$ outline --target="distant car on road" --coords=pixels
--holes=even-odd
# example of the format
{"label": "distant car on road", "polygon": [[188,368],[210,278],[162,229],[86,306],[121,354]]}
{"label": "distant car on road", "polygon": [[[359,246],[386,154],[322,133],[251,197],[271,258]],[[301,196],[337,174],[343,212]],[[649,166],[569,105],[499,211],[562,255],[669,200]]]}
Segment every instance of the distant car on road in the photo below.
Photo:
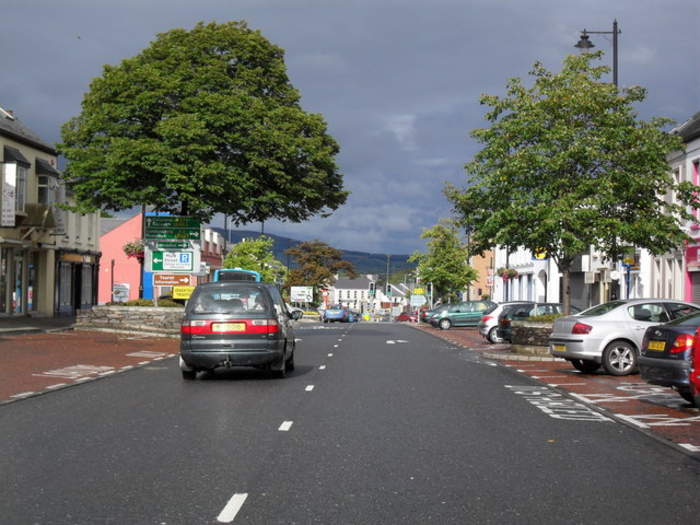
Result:
{"label": "distant car on road", "polygon": [[700,311],[700,306],[693,304],[670,299],[631,299],[613,301],[595,306],[572,316],[561,317],[554,321],[552,334],[549,339],[551,355],[566,359],[581,372],[593,372],[602,365],[609,374],[620,376],[636,372],[643,338],[647,328]]}
{"label": "distant car on road", "polygon": [[242,366],[252,366],[272,371],[280,377],[284,377],[287,371],[294,369],[295,338],[291,319],[298,319],[298,313],[288,313],[278,288],[274,284],[251,282],[221,281],[202,284],[196,287],[186,306],[181,328],[181,339],[179,364],[183,379],[195,379],[197,371]]}
{"label": "distant car on road", "polygon": [[679,318],[664,324],[648,328],[645,333],[641,347],[641,354],[639,358],[640,377],[649,384],[670,387],[677,391],[682,398],[691,403],[695,402],[690,380],[691,365],[693,361],[693,348],[698,337],[697,331],[700,326],[700,314],[694,314]]}
{"label": "distant car on road", "polygon": [[496,303],[489,301],[467,301],[449,305],[439,310],[437,314],[432,316],[430,320],[430,324],[443,330],[447,330],[453,326],[476,326],[482,318],[485,311],[486,311]]}
{"label": "distant car on road", "polygon": [[336,322],[348,322],[350,317],[350,311],[346,308],[340,305],[337,305],[332,307],[325,310],[323,316],[323,323]]}
{"label": "distant car on road", "polygon": [[416,312],[403,312],[396,316],[395,321],[400,322],[418,322],[418,313]]}

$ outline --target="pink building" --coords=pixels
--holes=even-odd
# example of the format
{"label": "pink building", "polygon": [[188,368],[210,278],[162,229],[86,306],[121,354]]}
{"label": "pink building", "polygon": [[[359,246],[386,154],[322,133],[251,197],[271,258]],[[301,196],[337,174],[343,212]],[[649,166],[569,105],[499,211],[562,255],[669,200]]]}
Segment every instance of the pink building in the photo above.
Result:
{"label": "pink building", "polygon": [[141,267],[139,260],[134,257],[128,257],[123,250],[123,246],[128,242],[141,239],[142,228],[141,223],[141,213],[127,219],[101,219],[101,247],[102,255],[100,263],[100,274],[98,292],[98,304],[104,304],[113,300],[112,291],[116,288],[121,294],[119,300],[123,301],[127,300],[138,299]]}

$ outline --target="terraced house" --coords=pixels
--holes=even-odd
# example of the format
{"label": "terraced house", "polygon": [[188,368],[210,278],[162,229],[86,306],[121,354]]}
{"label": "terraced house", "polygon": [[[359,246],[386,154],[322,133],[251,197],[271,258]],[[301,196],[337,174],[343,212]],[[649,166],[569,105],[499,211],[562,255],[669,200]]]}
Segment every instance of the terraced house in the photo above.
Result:
{"label": "terraced house", "polygon": [[63,210],[57,204],[70,202],[70,194],[61,181],[61,174],[57,167],[57,152],[20,121],[11,111],[0,107],[0,174],[2,182],[2,195],[0,201],[0,315],[71,315],[76,309],[89,307],[96,302],[96,284],[99,261],[99,214],[81,215]]}

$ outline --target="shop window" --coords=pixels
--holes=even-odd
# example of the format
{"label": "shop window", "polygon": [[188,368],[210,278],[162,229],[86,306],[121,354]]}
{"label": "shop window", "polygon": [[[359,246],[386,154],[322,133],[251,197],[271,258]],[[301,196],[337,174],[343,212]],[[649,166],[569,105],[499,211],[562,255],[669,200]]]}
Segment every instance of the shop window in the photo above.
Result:
{"label": "shop window", "polygon": [[38,175],[38,203],[44,205],[49,206],[53,204],[55,199],[53,194],[53,190],[51,187],[51,177],[44,175]]}
{"label": "shop window", "polygon": [[15,206],[16,212],[24,212],[25,210],[26,193],[27,175],[27,168],[18,164],[17,167],[17,173],[15,193]]}

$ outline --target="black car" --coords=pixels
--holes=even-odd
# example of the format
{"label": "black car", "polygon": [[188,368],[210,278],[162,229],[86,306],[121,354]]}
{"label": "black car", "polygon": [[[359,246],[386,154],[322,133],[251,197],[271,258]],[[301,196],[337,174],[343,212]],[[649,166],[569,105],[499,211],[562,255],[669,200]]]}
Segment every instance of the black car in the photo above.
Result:
{"label": "black car", "polygon": [[[497,334],[500,339],[508,342],[512,342],[512,330],[511,321],[525,320],[530,317],[545,315],[560,314],[563,312],[563,303],[536,303],[524,303],[505,305],[503,310],[499,316]],[[580,309],[571,305],[571,315],[580,312]]]}
{"label": "black car", "polygon": [[693,403],[693,396],[691,391],[689,375],[691,367],[691,359],[695,332],[700,326],[700,314],[692,314],[661,325],[651,327],[646,330],[641,347],[641,354],[638,361],[641,378],[648,383],[655,385],[672,387],[687,401]]}
{"label": "black car", "polygon": [[299,312],[289,313],[277,286],[267,283],[223,281],[207,283],[197,286],[187,304],[181,327],[180,366],[183,378],[194,379],[198,371],[243,366],[250,366],[269,370],[283,378],[287,371],[294,369],[295,338],[291,320],[300,318]]}

